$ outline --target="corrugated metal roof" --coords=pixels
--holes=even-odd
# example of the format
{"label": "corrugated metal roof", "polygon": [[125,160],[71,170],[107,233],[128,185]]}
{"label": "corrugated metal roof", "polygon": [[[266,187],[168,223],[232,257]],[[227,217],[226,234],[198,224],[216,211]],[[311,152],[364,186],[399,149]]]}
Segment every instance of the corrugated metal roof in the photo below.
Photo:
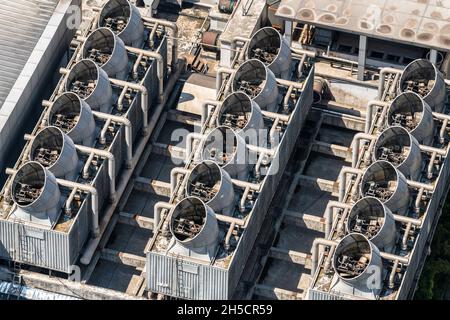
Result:
{"label": "corrugated metal roof", "polygon": [[2,23],[0,30],[0,109],[34,49],[57,5],[60,0],[0,0],[0,20]]}

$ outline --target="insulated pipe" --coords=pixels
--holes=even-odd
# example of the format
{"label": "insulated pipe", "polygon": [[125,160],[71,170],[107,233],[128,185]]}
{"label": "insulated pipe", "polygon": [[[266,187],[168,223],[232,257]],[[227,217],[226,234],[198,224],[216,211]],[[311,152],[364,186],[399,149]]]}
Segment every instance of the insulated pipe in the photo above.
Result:
{"label": "insulated pipe", "polygon": [[277,78],[276,77],[276,81],[279,85],[288,87],[288,88],[292,86],[294,88],[299,90],[303,90],[303,83],[298,83],[293,81]]}
{"label": "insulated pipe", "polygon": [[246,207],[245,204],[246,200],[251,189],[248,186],[244,191],[240,201],[240,206],[239,208],[240,212],[245,212]]}
{"label": "insulated pipe", "polygon": [[157,75],[159,82],[159,102],[161,102],[164,94],[164,62],[163,58],[161,54],[156,52],[145,50],[135,48],[126,46],[125,48],[130,52],[134,53],[139,55],[142,54],[145,56],[155,59],[157,62]]}
{"label": "insulated pipe", "polygon": [[[450,115],[434,112],[432,114],[434,118],[435,118],[442,121],[443,123],[440,132],[440,142],[443,143],[445,142],[445,133],[448,123],[450,120]],[[448,84],[447,81],[446,84]]]}
{"label": "insulated pipe", "polygon": [[419,147],[421,151],[432,154],[438,154],[446,157],[447,151],[446,149],[442,149],[428,146],[424,145],[420,145]]}
{"label": "insulated pipe", "polygon": [[216,80],[216,92],[218,96],[223,84],[223,75],[226,74],[230,75],[231,77],[236,71],[236,70],[229,68],[223,67],[221,67],[217,69]]}
{"label": "insulated pipe", "polygon": [[189,162],[191,153],[192,153],[193,145],[194,140],[200,140],[204,138],[204,135],[203,135],[199,133],[191,132],[193,133],[189,133],[186,138],[186,151],[185,160],[187,164]]}
{"label": "insulated pipe", "polygon": [[261,166],[263,162],[264,158],[267,155],[263,152],[261,152],[258,157],[255,167],[255,175],[258,180],[261,176],[260,171]]}
{"label": "insulated pipe", "polygon": [[153,231],[155,235],[157,233],[157,229],[159,225],[161,218],[161,211],[165,209],[170,211],[171,209],[175,207],[175,206],[176,205],[161,201],[159,202],[157,202],[154,207],[154,226]]}
{"label": "insulated pipe", "polygon": [[207,108],[211,105],[214,106],[218,108],[222,105],[222,102],[214,100],[205,100],[202,105],[201,110],[201,126],[203,127],[207,120],[208,114],[209,109]]}
{"label": "insulated pipe", "polygon": [[360,150],[360,142],[362,139],[372,141],[376,139],[377,138],[376,136],[364,133],[358,133],[354,136],[352,148],[352,166],[354,169],[357,165],[358,159],[358,157],[360,153],[359,148]]}
{"label": "insulated pipe", "polygon": [[141,107],[143,114],[143,132],[145,136],[148,134],[148,91],[146,87],[144,85],[140,84],[132,83],[116,79],[110,78],[110,82],[113,84],[123,87],[127,86],[132,89],[141,92]]}
{"label": "insulated pipe", "polygon": [[343,202],[344,200],[346,184],[347,184],[347,175],[349,174],[358,175],[362,175],[364,171],[360,169],[347,167],[343,167],[340,173],[339,178],[339,202]]}
{"label": "insulated pipe", "polygon": [[126,94],[128,90],[128,86],[124,86],[119,97],[117,105],[117,109],[120,111],[124,110],[123,109],[123,101]]}
{"label": "insulated pipe", "polygon": [[125,117],[108,114],[96,111],[92,111],[93,115],[98,118],[105,120],[111,119],[112,121],[123,124],[125,127],[125,140],[127,148],[126,163],[126,167],[129,168],[131,167],[132,155],[133,151],[132,134],[132,124],[130,120]]}
{"label": "insulated pipe", "polygon": [[76,149],[83,153],[90,154],[94,154],[101,157],[108,159],[108,173],[110,181],[110,200],[113,202],[116,196],[116,189],[115,180],[116,176],[115,159],[114,155],[110,152],[103,150],[92,148],[80,145],[75,145]]}
{"label": "insulated pipe", "polygon": [[258,184],[240,180],[235,179],[231,179],[232,183],[236,186],[243,189],[250,188],[250,189],[255,191],[258,192],[261,190],[261,184]]}
{"label": "insulated pipe", "polygon": [[408,185],[409,186],[413,188],[419,189],[423,189],[429,191],[434,191],[435,189],[435,187],[434,186],[430,184],[426,184],[410,180],[406,180]]}
{"label": "insulated pipe", "polygon": [[300,61],[298,65],[297,72],[297,76],[300,77],[301,77],[301,74],[302,76],[304,66],[307,56],[306,54],[305,54],[301,56]]}
{"label": "insulated pipe", "polygon": [[291,95],[294,88],[293,86],[289,86],[284,98],[283,105],[284,105],[284,109],[287,110],[289,109],[289,100]]}
{"label": "insulated pipe", "polygon": [[65,206],[65,210],[66,214],[70,214],[71,212],[71,205],[75,196],[77,190],[75,187],[71,192],[69,196],[66,201]]}
{"label": "insulated pipe", "polygon": [[351,205],[335,201],[329,201],[326,208],[325,213],[325,221],[326,219],[325,228],[325,238],[329,238],[332,229],[333,219],[333,212],[335,208],[346,210],[350,210],[352,207]]}
{"label": "insulated pipe", "polygon": [[140,53],[133,66],[133,77],[136,81],[138,79],[139,75],[138,69],[141,62],[144,56],[143,53]]}
{"label": "insulated pipe", "polygon": [[47,109],[43,118],[42,119],[42,125],[46,126],[50,124],[47,122],[49,121],[45,120],[49,118],[49,114],[51,110],[51,108],[53,104],[53,102],[46,100],[42,100],[41,105],[43,106],[41,107],[47,108]]}
{"label": "insulated pipe", "polygon": [[433,176],[434,160],[435,162],[436,157],[438,154],[446,157],[447,151],[446,149],[442,149],[431,147],[424,145],[420,145],[420,150],[427,153],[430,153],[431,155],[427,169],[427,176],[430,180]]}
{"label": "insulated pipe", "polygon": [[251,40],[251,39],[245,37],[239,36],[235,36],[232,41],[231,46],[231,51],[237,53],[237,42],[242,42],[243,44],[239,53],[233,60],[234,61],[232,64],[233,66],[236,61],[236,59],[239,61],[243,62],[245,59],[245,53]]}
{"label": "insulated pipe", "polygon": [[270,149],[253,145],[247,144],[247,148],[251,151],[262,154],[266,154],[272,157],[275,155],[276,151],[276,149]]}
{"label": "insulated pipe", "polygon": [[412,225],[411,223],[407,223],[404,234],[402,240],[402,250],[407,250],[407,244]]}
{"label": "insulated pipe", "polygon": [[433,152],[430,158],[429,163],[427,169],[427,177],[428,179],[432,179],[433,175],[434,164],[436,157],[437,154]]}
{"label": "insulated pipe", "polygon": [[318,265],[319,253],[319,246],[321,245],[325,246],[336,247],[338,243],[336,241],[328,240],[321,238],[316,238],[313,243],[312,248],[312,259],[311,272],[311,276],[313,277],[316,271]]}
{"label": "insulated pipe", "polygon": [[307,56],[311,58],[316,58],[316,52],[308,50],[295,48],[292,47],[290,48],[292,52],[299,55],[303,55]]}
{"label": "insulated pipe", "polygon": [[423,194],[425,190],[422,188],[420,188],[416,197],[415,204],[415,210],[418,215],[420,212],[420,205]]}
{"label": "insulated pipe", "polygon": [[244,219],[240,219],[232,217],[219,214],[216,213],[215,215],[217,220],[220,221],[227,223],[233,223],[242,227],[246,227],[246,222]]}
{"label": "insulated pipe", "polygon": [[111,119],[107,119],[102,129],[100,134],[99,143],[103,145],[106,143],[106,134],[111,123]]}
{"label": "insulated pipe", "polygon": [[324,264],[324,269],[327,270],[329,269],[332,263],[332,258],[333,258],[336,247],[337,246],[331,246],[328,253],[327,257]]}
{"label": "insulated pipe", "polygon": [[432,112],[432,115],[436,118],[440,120],[450,120],[450,115],[446,114],[444,114],[436,112]]}
{"label": "insulated pipe", "polygon": [[170,177],[170,191],[171,195],[173,195],[178,181],[178,175],[186,175],[190,174],[191,170],[186,169],[181,167],[175,167],[175,168],[171,170]]}
{"label": "insulated pipe", "polygon": [[401,75],[403,72],[404,71],[393,68],[382,68],[380,72],[380,76],[378,94],[378,100],[382,100],[383,97],[382,97],[385,90],[385,86],[386,76],[388,73],[397,74]]}
{"label": "insulated pipe", "polygon": [[153,40],[155,36],[157,29],[159,25],[159,24],[157,21],[153,26],[152,30],[149,36],[149,46],[152,48],[154,48],[154,40]]}
{"label": "insulated pipe", "polygon": [[176,23],[170,22],[166,20],[162,20],[148,17],[142,17],[142,20],[146,22],[160,25],[168,28],[171,29],[173,34],[172,39],[173,43],[172,44],[172,61],[171,59],[172,68],[175,68],[176,66],[178,51],[178,43],[177,39],[178,35],[178,27]]}
{"label": "insulated pipe", "polygon": [[276,118],[270,130],[269,135],[271,144],[274,144],[275,142],[275,136],[277,127],[280,121],[280,119],[278,118]]}
{"label": "insulated pipe", "polygon": [[235,226],[235,222],[233,222],[231,223],[225,238],[225,249],[228,250],[230,249],[230,240]]}
{"label": "insulated pipe", "polygon": [[89,168],[92,162],[95,155],[94,153],[90,153],[88,158],[83,168],[83,173],[82,175],[84,179],[88,179],[89,175]]}
{"label": "insulated pipe", "polygon": [[[372,123],[373,115],[373,111],[374,107],[378,107],[378,106],[383,108],[383,110],[388,108],[389,107],[389,103],[384,102],[377,100],[372,100],[368,102],[366,112],[365,131],[366,134],[370,134],[369,133]],[[382,112],[383,115],[386,112]]]}
{"label": "insulated pipe", "polygon": [[387,260],[394,261],[398,260],[401,263],[405,265],[408,265],[409,263],[409,258],[407,257],[400,256],[384,252],[380,252],[380,255],[383,259]]}
{"label": "insulated pipe", "polygon": [[420,219],[416,219],[405,216],[394,214],[393,213],[394,220],[398,222],[415,225],[416,226],[420,227],[422,224],[422,220]]}
{"label": "insulated pipe", "polygon": [[394,264],[389,277],[389,288],[392,289],[394,288],[395,275],[397,271],[396,271],[398,267],[399,261],[395,259]]}
{"label": "insulated pipe", "polygon": [[78,189],[91,194],[91,202],[93,214],[93,233],[96,238],[99,236],[99,202],[97,190],[96,188],[90,185],[82,184],[57,178],[56,180],[58,184],[64,187]]}
{"label": "insulated pipe", "polygon": [[261,112],[263,116],[274,120],[279,119],[279,121],[286,122],[287,124],[290,120],[290,115],[286,115],[273,112],[262,110],[261,111]]}

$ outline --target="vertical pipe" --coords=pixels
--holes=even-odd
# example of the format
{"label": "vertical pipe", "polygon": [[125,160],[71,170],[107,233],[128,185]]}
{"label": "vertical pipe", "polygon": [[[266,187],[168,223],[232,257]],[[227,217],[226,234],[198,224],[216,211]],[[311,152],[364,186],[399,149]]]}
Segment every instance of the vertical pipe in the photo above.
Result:
{"label": "vertical pipe", "polygon": [[356,168],[358,160],[358,157],[360,153],[360,141],[364,139],[365,140],[367,140],[372,141],[376,139],[376,136],[364,133],[359,133],[354,136],[354,139],[352,145],[352,168]]}
{"label": "vertical pipe", "polygon": [[161,214],[162,210],[167,209],[165,210],[170,210],[176,205],[165,202],[157,202],[154,207],[154,224],[153,233],[156,234],[157,234],[157,229],[161,220]]}
{"label": "vertical pipe", "polygon": [[350,174],[357,175],[361,175],[363,172],[363,170],[354,168],[347,167],[343,167],[343,168],[340,173],[339,178],[339,202],[344,202],[346,183],[347,185],[347,175]]}
{"label": "vertical pipe", "polygon": [[217,108],[221,106],[222,104],[222,102],[214,100],[205,100],[202,105],[201,110],[201,127],[203,127],[207,120],[208,114],[208,107],[211,105],[217,107]]}
{"label": "vertical pipe", "polygon": [[187,164],[189,162],[193,147],[194,140],[200,140],[204,138],[204,135],[203,135],[199,133],[191,132],[193,133],[189,133],[186,138],[186,151],[185,160]]}
{"label": "vertical pipe", "polygon": [[350,210],[352,207],[351,205],[335,201],[329,201],[326,208],[325,213],[325,218],[326,222],[325,227],[325,238],[328,239],[331,233],[332,226],[333,222],[333,212],[335,208],[346,210]]}
{"label": "vertical pipe", "polygon": [[327,240],[322,238],[316,238],[313,243],[312,250],[312,257],[311,276],[313,277],[315,273],[318,266],[319,252],[319,248],[321,245],[326,246],[335,247],[337,244],[337,242],[331,240]]}
{"label": "vertical pipe", "polygon": [[[383,109],[388,107],[389,105],[388,103],[376,100],[371,100],[370,102],[369,100],[366,110],[366,114],[365,129],[365,133],[368,134],[370,133],[370,129],[372,124],[373,115],[373,111],[374,107],[379,106],[383,108]],[[381,113],[384,114],[384,112]]]}
{"label": "vertical pipe", "polygon": [[170,175],[170,191],[171,195],[173,195],[178,181],[178,176],[181,174],[185,175],[190,174],[191,171],[187,169],[179,167],[175,167],[177,168],[172,169]]}

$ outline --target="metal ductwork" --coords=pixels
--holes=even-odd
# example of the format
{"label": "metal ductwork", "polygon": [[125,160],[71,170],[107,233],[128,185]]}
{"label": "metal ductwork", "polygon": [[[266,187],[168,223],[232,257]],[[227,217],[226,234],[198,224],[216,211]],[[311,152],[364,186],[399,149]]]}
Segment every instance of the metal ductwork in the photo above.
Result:
{"label": "metal ductwork", "polygon": [[232,92],[240,91],[244,92],[264,110],[276,112],[278,108],[278,89],[276,79],[274,73],[264,65],[264,63],[256,59],[252,59],[243,63],[236,71],[232,83]]}
{"label": "metal ductwork", "polygon": [[74,143],[89,146],[93,145],[95,138],[95,131],[96,125],[90,106],[76,94],[71,92],[65,92],[54,101],[49,112],[48,124],[59,128],[71,138]]}
{"label": "metal ductwork", "polygon": [[107,74],[110,77],[122,80],[126,80],[128,76],[128,57],[124,42],[116,35],[114,33],[111,29],[102,27],[95,30],[89,35],[84,43],[82,51],[82,57],[85,59],[90,59],[96,62]]}
{"label": "metal ductwork", "polygon": [[237,91],[227,96],[220,108],[217,119],[217,126],[227,126],[233,129],[237,133],[245,138],[248,138],[253,144],[257,145],[259,142],[260,130],[264,128],[264,122],[260,107],[258,105],[255,101],[251,100],[249,96],[243,92]]}
{"label": "metal ductwork", "polygon": [[212,161],[203,161],[194,167],[188,178],[186,188],[186,194],[189,196],[194,196],[200,199],[217,213],[223,212],[226,215],[231,215],[234,210],[235,205],[234,200],[234,190],[230,175],[227,172],[220,168],[218,164]]}
{"label": "metal ductwork", "polygon": [[66,91],[70,91],[75,93],[87,103],[93,110],[97,110],[106,113],[111,113],[113,103],[112,88],[108,76],[105,71],[100,68],[95,62],[89,59],[83,59],[73,66],[67,77],[66,86]]}
{"label": "metal ductwork", "polygon": [[76,177],[79,158],[74,144],[71,138],[56,127],[50,126],[39,131],[32,141],[29,156],[31,161],[36,161],[51,172],[58,178],[74,181]]}
{"label": "metal ductwork", "polygon": [[202,155],[202,160],[211,160],[215,162],[233,178],[237,178],[241,180],[247,180],[249,172],[249,163],[250,165],[249,153],[244,140],[241,136],[235,133],[231,128],[224,126],[220,126],[211,131],[206,138],[203,146]]}
{"label": "metal ductwork", "polygon": [[418,181],[420,174],[422,161],[422,157],[418,141],[404,128],[399,126],[394,126],[388,128],[381,133],[377,140],[373,154],[374,160],[384,160],[389,162],[404,174],[406,178]]}
{"label": "metal ductwork", "polygon": [[140,48],[142,47],[144,40],[144,25],[142,21],[140,13],[137,7],[132,4],[127,0],[110,0],[101,8],[100,17],[98,23],[98,27],[106,27],[111,29],[118,37],[122,39],[125,44],[133,47]]}
{"label": "metal ductwork", "polygon": [[410,193],[405,176],[390,163],[386,161],[378,160],[368,167],[361,180],[360,191],[362,197],[369,196],[377,198],[384,204],[394,213],[404,215],[408,209],[410,200]]}
{"label": "metal ductwork", "polygon": [[396,229],[394,217],[391,211],[378,199],[374,197],[364,197],[355,203],[350,212],[347,220],[346,227],[348,233],[358,233],[362,234],[375,245],[380,249],[386,251],[390,251],[395,246],[396,238]]}
{"label": "metal ductwork", "polygon": [[349,294],[355,294],[368,297],[376,297],[380,292],[382,285],[375,280],[381,281],[383,267],[381,255],[377,247],[362,234],[352,233],[343,238],[336,247],[333,259],[333,267],[338,279],[337,283],[331,288],[334,291],[338,291]]}
{"label": "metal ductwork", "polygon": [[420,95],[433,110],[437,112],[442,112],[446,98],[445,82],[443,76],[436,67],[435,65],[428,60],[423,59],[419,59],[410,63],[404,70],[400,82],[400,90],[403,92],[412,91]]}
{"label": "metal ductwork", "polygon": [[411,92],[407,92],[398,96],[390,105],[387,115],[387,122],[389,126],[394,126],[398,125],[405,128],[421,143],[429,145],[433,139],[434,127],[434,122],[431,108],[418,94]]}
{"label": "metal ductwork", "polygon": [[219,241],[219,231],[217,219],[213,210],[197,197],[187,197],[179,202],[173,209],[171,213],[170,224],[170,230],[177,244],[170,250],[173,252],[209,261],[214,257]]}
{"label": "metal ductwork", "polygon": [[23,221],[27,221],[45,226],[51,228],[58,219],[60,212],[60,191],[55,177],[50,171],[46,169],[38,162],[28,162],[20,167],[14,176],[11,186],[11,193],[13,201],[18,207],[13,213],[14,217]]}
{"label": "metal ductwork", "polygon": [[257,59],[264,63],[276,76],[285,79],[289,79],[290,75],[292,58],[290,46],[288,41],[275,29],[271,27],[264,27],[257,31],[250,40],[247,51],[247,57],[250,59]]}

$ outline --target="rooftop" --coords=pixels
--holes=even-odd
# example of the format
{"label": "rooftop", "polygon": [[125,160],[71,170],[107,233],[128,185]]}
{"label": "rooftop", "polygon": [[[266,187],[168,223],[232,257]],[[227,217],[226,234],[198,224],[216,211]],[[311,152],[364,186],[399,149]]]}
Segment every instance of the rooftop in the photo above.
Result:
{"label": "rooftop", "polygon": [[401,0],[395,1],[379,0],[282,0],[275,15],[287,19],[352,33],[426,47],[446,51],[450,49],[450,0]]}

